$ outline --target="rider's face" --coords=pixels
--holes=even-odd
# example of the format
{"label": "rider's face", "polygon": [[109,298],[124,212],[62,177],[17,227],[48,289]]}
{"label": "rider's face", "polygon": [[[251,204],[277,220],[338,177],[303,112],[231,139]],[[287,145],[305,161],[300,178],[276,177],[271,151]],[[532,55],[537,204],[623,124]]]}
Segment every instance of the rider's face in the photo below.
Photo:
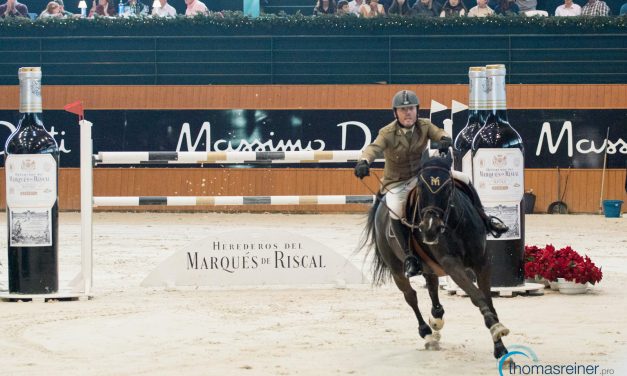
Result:
{"label": "rider's face", "polygon": [[408,128],[412,127],[415,123],[417,119],[417,106],[412,106],[410,107],[405,107],[397,108],[396,111],[397,117],[399,122],[403,127]]}

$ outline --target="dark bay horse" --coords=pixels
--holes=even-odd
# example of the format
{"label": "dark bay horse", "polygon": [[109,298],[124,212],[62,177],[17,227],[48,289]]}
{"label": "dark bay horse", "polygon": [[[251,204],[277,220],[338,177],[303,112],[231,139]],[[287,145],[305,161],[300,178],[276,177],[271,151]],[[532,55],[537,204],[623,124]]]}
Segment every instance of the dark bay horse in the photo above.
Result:
{"label": "dark bay horse", "polygon": [[[486,326],[490,330],[494,344],[494,356],[498,359],[508,352],[501,339],[509,333],[508,329],[500,323],[492,302],[490,280],[490,265],[486,252],[486,226],[476,211],[470,198],[463,190],[461,185],[452,178],[451,171],[452,157],[448,154],[431,158],[424,152],[422,159],[422,167],[418,174],[418,181],[415,191],[411,193],[407,204],[406,223],[411,229],[414,247],[419,247],[432,259],[428,263],[423,260],[425,280],[432,303],[431,316],[427,325],[419,310],[416,292],[411,286],[409,279],[404,276],[403,269],[404,253],[399,247],[390,229],[389,212],[384,199],[377,201],[370,210],[365,233],[364,245],[374,246],[373,282],[378,285],[391,277],[402,292],[407,303],[413,309],[419,324],[419,335],[423,338],[427,349],[438,349],[439,331],[444,325],[443,317],[444,311],[438,297],[438,278],[436,271],[443,271],[451,277],[455,283],[467,293],[473,304],[479,308]],[[478,288],[472,281],[476,277]]]}

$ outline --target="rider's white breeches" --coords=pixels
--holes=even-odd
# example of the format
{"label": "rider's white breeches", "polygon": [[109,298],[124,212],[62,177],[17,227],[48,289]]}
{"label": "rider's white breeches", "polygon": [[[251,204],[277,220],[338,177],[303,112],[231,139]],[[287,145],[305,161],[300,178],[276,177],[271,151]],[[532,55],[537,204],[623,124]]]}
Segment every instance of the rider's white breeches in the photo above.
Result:
{"label": "rider's white breeches", "polygon": [[415,187],[417,182],[417,178],[413,178],[402,182],[400,182],[387,189],[386,198],[387,205],[390,210],[390,217],[397,220],[405,217],[405,207],[407,200],[408,195],[411,190]]}

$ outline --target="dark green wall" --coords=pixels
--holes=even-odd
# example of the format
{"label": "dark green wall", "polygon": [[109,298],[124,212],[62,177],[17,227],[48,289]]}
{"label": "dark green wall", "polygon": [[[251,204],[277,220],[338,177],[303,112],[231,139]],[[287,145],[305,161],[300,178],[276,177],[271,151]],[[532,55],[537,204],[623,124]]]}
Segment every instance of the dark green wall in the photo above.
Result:
{"label": "dark green wall", "polygon": [[[584,28],[578,20],[565,20],[558,23],[532,20],[521,23],[468,20],[400,24],[390,21],[371,22],[303,19],[276,19],[252,21],[244,19],[209,20],[74,20],[52,23],[48,22],[0,24],[0,85],[17,85],[17,68],[30,65],[41,66],[45,74],[46,84],[65,85],[96,84],[182,84],[195,85],[218,84],[360,84],[371,83],[466,84],[468,66],[502,63],[507,64],[509,83],[627,83],[627,27],[616,19],[606,24],[592,18]],[[540,22],[536,26],[525,22]]]}

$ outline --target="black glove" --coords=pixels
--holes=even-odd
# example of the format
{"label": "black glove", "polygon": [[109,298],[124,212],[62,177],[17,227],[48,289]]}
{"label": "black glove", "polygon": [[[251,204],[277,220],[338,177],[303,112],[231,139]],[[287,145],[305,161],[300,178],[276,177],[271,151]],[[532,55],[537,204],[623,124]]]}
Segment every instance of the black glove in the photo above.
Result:
{"label": "black glove", "polygon": [[440,153],[447,153],[450,146],[451,148],[452,144],[452,139],[446,136],[444,136],[438,141],[439,145],[438,149]]}
{"label": "black glove", "polygon": [[361,179],[362,179],[366,176],[370,176],[369,170],[369,166],[368,161],[364,160],[360,160],[355,167],[354,172],[355,176]]}

